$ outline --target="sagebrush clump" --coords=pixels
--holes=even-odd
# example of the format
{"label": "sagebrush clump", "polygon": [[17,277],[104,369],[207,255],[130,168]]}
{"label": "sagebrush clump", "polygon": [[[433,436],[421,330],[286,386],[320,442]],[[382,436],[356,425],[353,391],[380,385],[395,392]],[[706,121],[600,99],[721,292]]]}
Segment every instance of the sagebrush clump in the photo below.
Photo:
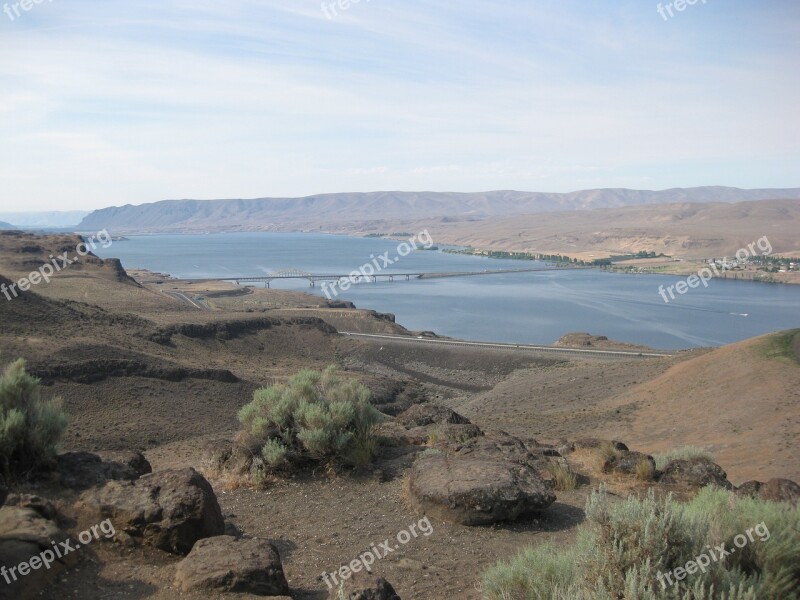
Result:
{"label": "sagebrush clump", "polygon": [[685,446],[674,450],[659,454],[654,455],[657,470],[663,470],[668,463],[674,460],[689,460],[698,458],[702,458],[713,461],[714,458],[712,454],[700,448],[693,446]]}
{"label": "sagebrush clump", "polygon": [[286,385],[276,385],[254,391],[253,401],[242,408],[238,415],[250,447],[257,448],[251,472],[256,480],[262,480],[265,474],[285,469],[296,468],[309,463],[325,463],[330,466],[345,465],[357,466],[371,463],[378,449],[377,427],[384,417],[370,402],[370,391],[358,382],[341,379],[337,376],[335,367],[330,367],[323,372],[304,370],[292,377]]}
{"label": "sagebrush clump", "polygon": [[[544,545],[525,550],[509,562],[499,563],[483,575],[483,591],[489,600],[617,600],[621,598],[641,600],[798,600],[800,596],[800,507],[739,497],[727,491],[707,486],[690,503],[681,505],[670,498],[656,500],[652,491],[643,499],[631,497],[613,504],[605,490],[595,491],[586,503],[586,522],[580,526],[576,543],[566,548]],[[735,547],[734,538],[756,527],[759,532],[767,532],[723,559],[711,562],[704,572],[695,572],[670,586],[658,574],[670,573],[723,543],[729,549]]]}
{"label": "sagebrush clump", "polygon": [[58,446],[68,425],[68,418],[62,409],[60,400],[42,400],[40,390],[40,381],[26,372],[26,362],[20,359],[8,366],[0,377],[0,469],[7,478],[15,478],[40,467],[49,465],[55,457]]}

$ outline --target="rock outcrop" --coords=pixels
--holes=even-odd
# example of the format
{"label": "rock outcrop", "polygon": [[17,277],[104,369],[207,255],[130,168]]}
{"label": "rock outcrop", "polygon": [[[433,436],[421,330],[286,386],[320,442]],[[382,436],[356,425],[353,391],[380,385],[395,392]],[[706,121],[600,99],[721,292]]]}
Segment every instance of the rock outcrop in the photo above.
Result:
{"label": "rock outcrop", "polygon": [[734,486],[728,481],[726,472],[719,465],[704,457],[694,457],[696,458],[673,460],[666,465],[659,477],[659,482],[663,484],[680,485],[698,489],[712,484],[727,490],[733,490]]}
{"label": "rock outcrop", "polygon": [[772,479],[765,483],[757,481],[750,481],[743,484],[737,490],[737,494],[741,496],[748,497],[759,498],[763,500],[775,502],[784,502],[796,505],[800,504],[800,485],[793,481],[786,479]]}
{"label": "rock outcrop", "polygon": [[214,491],[206,479],[192,468],[159,472],[132,482],[111,481],[103,487],[85,492],[80,501],[80,506],[104,519],[109,517],[118,532],[123,531],[134,539],[173,554],[187,555],[198,540],[224,534],[224,521]]}
{"label": "rock outcrop", "polygon": [[341,587],[334,587],[330,592],[327,600],[401,600],[390,583],[385,579],[366,572],[354,573],[352,577],[342,582]]}
{"label": "rock outcrop", "polygon": [[282,566],[278,551],[268,541],[253,539],[240,539],[230,536],[218,536],[198,541],[185,559],[178,565],[175,578],[175,586],[185,593],[193,591],[247,593],[259,596],[289,596],[289,588]]}

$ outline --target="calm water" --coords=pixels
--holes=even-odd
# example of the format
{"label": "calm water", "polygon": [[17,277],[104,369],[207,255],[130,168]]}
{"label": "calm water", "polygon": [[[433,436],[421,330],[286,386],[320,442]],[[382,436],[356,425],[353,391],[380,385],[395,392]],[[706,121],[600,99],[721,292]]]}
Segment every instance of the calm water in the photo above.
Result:
{"label": "calm water", "polygon": [[[359,284],[337,297],[354,302],[359,307],[394,313],[399,324],[415,330],[431,330],[444,335],[466,339],[518,343],[551,343],[567,332],[584,331],[614,339],[666,349],[722,345],[772,331],[800,326],[800,287],[716,280],[665,305],[657,288],[677,283],[681,277],[612,274],[590,269],[542,273],[510,274],[472,277]],[[223,277],[266,274],[289,268],[315,273],[350,273],[388,250],[394,258],[398,241],[309,234],[269,233],[233,233],[229,234],[136,236],[96,252],[104,258],[119,257],[126,268],[144,268],[184,278]],[[409,255],[383,271],[434,272],[530,267],[536,263],[453,255],[421,250]],[[297,289],[323,294],[318,287],[312,290],[305,281],[273,282],[272,288]]]}

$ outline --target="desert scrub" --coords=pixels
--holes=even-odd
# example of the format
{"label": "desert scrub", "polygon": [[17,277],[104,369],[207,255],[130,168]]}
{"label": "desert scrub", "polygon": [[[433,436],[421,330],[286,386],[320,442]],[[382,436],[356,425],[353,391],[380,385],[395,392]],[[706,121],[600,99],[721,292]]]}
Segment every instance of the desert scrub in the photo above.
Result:
{"label": "desert scrub", "polygon": [[636,463],[636,476],[638,480],[647,482],[655,480],[656,470],[650,460],[642,459]]}
{"label": "desert scrub", "polygon": [[554,487],[556,491],[570,491],[575,489],[578,487],[577,476],[569,467],[561,463],[551,462],[547,469],[553,478]]}
{"label": "desert scrub", "polygon": [[293,469],[309,463],[324,463],[328,466],[349,465],[356,466],[371,463],[378,449],[377,427],[384,416],[371,405],[369,390],[360,383],[339,378],[334,367],[330,367],[323,372],[303,370],[290,379],[286,385],[275,385],[254,391],[252,402],[242,408],[238,415],[250,448],[256,449],[251,472],[254,480],[263,480],[263,474],[285,469]]}
{"label": "desert scrub", "polygon": [[674,460],[688,460],[698,458],[704,458],[709,460],[713,460],[713,455],[702,449],[692,446],[685,446],[680,448],[664,453],[654,455],[657,470],[663,470],[668,463]]}
{"label": "desert scrub", "polygon": [[[800,507],[738,497],[727,491],[707,486],[692,501],[684,505],[667,498],[657,501],[652,490],[645,498],[628,498],[613,504],[603,488],[591,495],[586,504],[586,520],[578,529],[577,541],[569,547],[541,546],[525,550],[509,561],[497,564],[483,575],[483,590],[488,600],[611,600],[620,598],[642,600],[746,600],[766,599],[797,600],[800,596]],[[743,548],[708,566],[704,573],[696,570],[674,585],[661,585],[658,573],[668,573],[725,542],[726,549],[734,548],[734,537],[762,524],[768,533],[762,537],[758,534]]]}
{"label": "desert scrub", "polygon": [[608,463],[613,460],[622,456],[624,453],[616,448],[612,442],[605,442],[597,449],[597,458],[596,467],[599,472],[605,472]]}
{"label": "desert scrub", "polygon": [[40,390],[40,381],[27,373],[25,360],[20,359],[8,366],[0,377],[0,468],[6,477],[13,478],[31,470],[48,465],[53,461],[59,444],[68,424],[68,418],[62,409],[60,400],[42,400]]}

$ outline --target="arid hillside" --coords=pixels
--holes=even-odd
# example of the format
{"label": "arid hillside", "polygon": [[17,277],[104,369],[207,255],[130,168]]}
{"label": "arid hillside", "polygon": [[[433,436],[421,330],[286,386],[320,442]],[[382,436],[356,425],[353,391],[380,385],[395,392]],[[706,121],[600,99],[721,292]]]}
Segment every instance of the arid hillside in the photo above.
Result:
{"label": "arid hillside", "polygon": [[427,227],[436,243],[446,243],[486,249],[508,250],[582,257],[620,255],[642,251],[655,252],[683,258],[701,258],[729,256],[764,236],[768,237],[775,254],[790,254],[800,250],[800,200],[767,200],[757,202],[693,204],[686,203],[539,214],[518,215],[512,218],[489,218],[478,221],[446,220],[407,222],[391,224],[404,231]]}
{"label": "arid hillside", "polygon": [[738,482],[766,475],[800,478],[800,341],[800,329],[761,337],[721,348],[676,365],[661,375],[631,388],[612,399],[608,406],[629,415],[624,426],[604,428],[607,433],[620,436],[648,452],[660,452],[687,445],[697,446],[711,452],[720,464],[725,464],[732,481]]}

